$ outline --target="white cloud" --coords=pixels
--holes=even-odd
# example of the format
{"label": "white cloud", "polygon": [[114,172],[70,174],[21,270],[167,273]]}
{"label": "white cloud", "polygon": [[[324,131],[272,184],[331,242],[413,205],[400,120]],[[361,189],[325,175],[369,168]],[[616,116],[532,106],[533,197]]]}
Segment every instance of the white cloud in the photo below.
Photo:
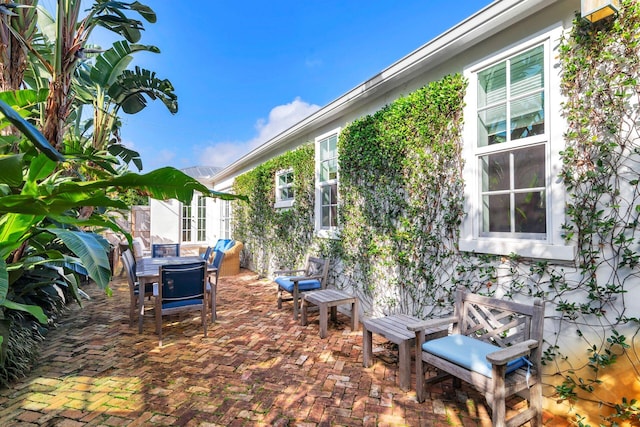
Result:
{"label": "white cloud", "polygon": [[247,141],[229,142],[214,142],[203,148],[196,148],[198,158],[202,165],[221,166],[225,167],[236,160],[302,120],[319,109],[320,106],[302,101],[298,96],[290,103],[274,107],[270,112],[267,119],[258,119],[255,126],[257,133],[255,137]]}

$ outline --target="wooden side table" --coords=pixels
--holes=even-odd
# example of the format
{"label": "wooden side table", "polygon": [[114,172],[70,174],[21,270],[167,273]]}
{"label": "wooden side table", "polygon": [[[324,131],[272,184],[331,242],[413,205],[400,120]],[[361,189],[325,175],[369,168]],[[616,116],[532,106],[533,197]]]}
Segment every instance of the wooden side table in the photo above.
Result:
{"label": "wooden side table", "polygon": [[358,298],[341,291],[332,289],[326,289],[324,290],[310,291],[303,294],[301,309],[302,313],[300,322],[302,326],[307,326],[307,308],[310,303],[319,307],[320,338],[325,338],[327,334],[328,320],[328,310],[331,309],[331,318],[334,323],[337,319],[337,306],[344,304],[351,304],[352,317],[351,318],[351,328],[354,332],[358,326]]}
{"label": "wooden side table", "polygon": [[[398,359],[399,381],[400,388],[404,391],[409,390],[411,377],[411,348],[415,346],[415,333],[408,330],[406,325],[418,322],[421,320],[401,313],[377,318],[363,318],[362,322],[363,328],[363,366],[367,367],[371,366],[372,356],[372,334],[375,333],[381,335],[390,341],[398,345],[399,351]],[[447,332],[446,329],[434,329],[426,331],[427,339],[432,339],[441,336],[445,336]]]}

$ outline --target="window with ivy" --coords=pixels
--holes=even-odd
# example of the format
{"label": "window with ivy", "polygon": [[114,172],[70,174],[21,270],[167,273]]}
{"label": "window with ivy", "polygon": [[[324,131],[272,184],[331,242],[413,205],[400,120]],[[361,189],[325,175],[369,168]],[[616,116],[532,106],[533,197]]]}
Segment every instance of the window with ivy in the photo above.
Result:
{"label": "window with ivy", "polygon": [[544,100],[545,96],[544,47],[540,45],[486,68],[478,73],[477,122],[478,135],[477,144],[481,188],[480,192],[481,206],[481,234],[486,236],[493,235],[506,235],[513,237],[545,238],[546,228],[546,162],[545,113]]}
{"label": "window with ivy", "polygon": [[294,202],[295,196],[293,182],[294,184],[294,174],[293,170],[286,170],[284,171],[280,171],[276,173],[276,184],[275,182],[276,199],[275,208],[282,208],[291,207]]}
{"label": "window with ivy", "polygon": [[465,220],[460,247],[464,250],[506,255],[514,253],[521,255],[554,259],[572,259],[573,251],[565,250],[566,242],[562,239],[561,224],[563,219],[564,195],[566,191],[558,181],[553,179],[561,168],[560,152],[563,148],[563,125],[560,117],[561,101],[557,71],[551,67],[554,46],[550,41],[558,38],[552,29],[548,34],[530,40],[472,66],[464,73],[469,82],[466,99],[464,145],[466,193],[468,214]]}
{"label": "window with ivy", "polygon": [[337,131],[316,139],[317,192],[316,197],[316,227],[320,234],[329,237],[329,235],[337,230],[338,188],[338,155],[337,148],[338,134]]}

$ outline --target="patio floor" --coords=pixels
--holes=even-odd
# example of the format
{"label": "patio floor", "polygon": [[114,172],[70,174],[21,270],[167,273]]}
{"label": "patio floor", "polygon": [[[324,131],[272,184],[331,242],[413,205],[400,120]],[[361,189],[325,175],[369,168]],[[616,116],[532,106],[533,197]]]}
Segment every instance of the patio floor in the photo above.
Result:
{"label": "patio floor", "polygon": [[[291,304],[285,304],[282,310],[277,310],[274,284],[244,269],[239,276],[221,278],[218,294],[218,319],[204,339],[198,317],[181,317],[175,325],[164,319],[164,347],[159,348],[152,318],[146,317],[143,335],[128,324],[128,291],[125,277],[112,281],[113,297],[108,297],[93,284],[84,288],[92,297],[81,310],[74,304],[57,329],[51,331],[42,346],[40,362],[30,375],[8,389],[0,389],[0,426],[120,426],[125,425],[236,426],[490,426],[484,399],[470,389],[453,390],[450,379],[430,389],[429,399],[421,404],[416,401],[415,391],[403,392],[396,383],[396,351],[374,334],[374,366],[362,368],[362,331],[350,331],[348,318],[339,313],[337,325],[330,323],[327,339],[319,339],[317,313],[310,313],[309,326],[303,327],[293,321]],[[557,420],[545,418],[545,425],[565,425]]]}

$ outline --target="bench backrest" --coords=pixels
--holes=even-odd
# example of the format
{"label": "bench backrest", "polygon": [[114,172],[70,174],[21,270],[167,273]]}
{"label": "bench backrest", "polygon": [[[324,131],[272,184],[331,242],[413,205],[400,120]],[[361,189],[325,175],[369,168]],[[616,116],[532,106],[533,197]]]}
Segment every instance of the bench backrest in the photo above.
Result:
{"label": "bench backrest", "polygon": [[459,288],[456,292],[455,311],[454,315],[457,319],[453,326],[453,333],[465,335],[503,347],[507,347],[518,342],[533,339],[538,341],[541,347],[542,341],[544,314],[544,305],[540,299],[535,299],[533,304],[526,304],[484,296],[468,292]]}
{"label": "bench backrest", "polygon": [[329,268],[329,264],[328,260],[320,258],[314,257],[308,257],[307,262],[305,269],[305,276],[321,276],[320,280],[322,289],[326,288],[328,272]]}

